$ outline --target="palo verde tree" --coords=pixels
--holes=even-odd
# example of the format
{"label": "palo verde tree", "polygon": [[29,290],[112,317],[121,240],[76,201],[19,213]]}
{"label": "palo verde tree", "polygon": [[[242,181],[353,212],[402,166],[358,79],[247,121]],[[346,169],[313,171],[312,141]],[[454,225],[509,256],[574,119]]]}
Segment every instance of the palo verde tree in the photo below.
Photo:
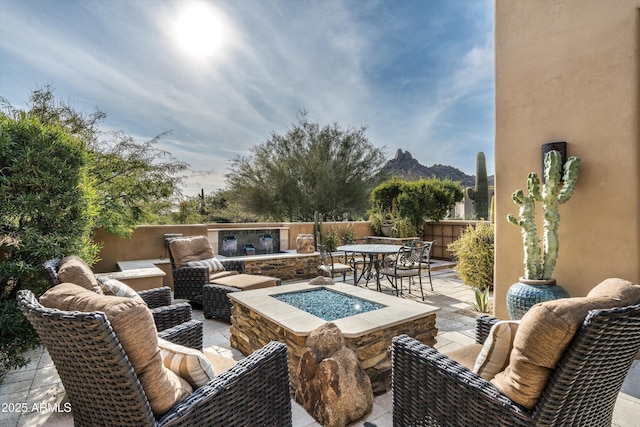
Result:
{"label": "palo verde tree", "polygon": [[79,255],[90,265],[94,263],[99,248],[92,240],[93,229],[102,227],[115,234],[126,236],[144,215],[147,202],[169,198],[176,193],[180,179],[173,174],[186,168],[184,164],[173,161],[168,154],[154,148],[155,140],[140,144],[123,134],[102,134],[97,125],[106,115],[99,111],[86,115],[77,112],[68,104],[56,102],[50,85],[34,91],[24,111],[14,108],[5,98],[1,99],[0,125],[0,256],[0,370],[24,364],[21,352],[37,343],[37,336],[17,308],[15,297],[19,289],[30,289],[38,296],[48,287],[42,271],[42,263],[50,258],[73,254]]}
{"label": "palo verde tree", "polygon": [[336,123],[322,126],[309,120],[306,112],[301,112],[297,123],[283,135],[273,133],[267,141],[251,148],[251,155],[238,157],[231,162],[230,171],[226,176],[228,188],[244,205],[246,209],[265,218],[276,220],[312,220],[315,210],[327,218],[342,217],[343,212],[359,216],[366,211],[369,193],[377,181],[385,162],[385,155],[383,150],[372,145],[365,136],[365,128],[344,130]]}

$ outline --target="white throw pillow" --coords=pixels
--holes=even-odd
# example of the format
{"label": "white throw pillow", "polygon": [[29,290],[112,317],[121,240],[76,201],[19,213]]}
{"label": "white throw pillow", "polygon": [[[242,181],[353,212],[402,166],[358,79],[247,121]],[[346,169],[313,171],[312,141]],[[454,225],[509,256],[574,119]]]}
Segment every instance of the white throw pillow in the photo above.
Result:
{"label": "white throw pillow", "polygon": [[476,360],[473,371],[489,382],[496,374],[504,370],[509,363],[511,350],[513,349],[513,342],[519,321],[505,320],[497,322],[493,325],[485,342],[481,351]]}
{"label": "white throw pillow", "polygon": [[101,288],[105,295],[109,295],[121,297],[125,297],[135,299],[141,299],[140,295],[134,290],[130,287],[124,283],[116,279],[112,279],[101,280]]}
{"label": "white throw pillow", "polygon": [[213,368],[206,356],[198,350],[175,344],[158,337],[158,344],[163,360],[164,366],[185,380],[192,386],[194,390],[210,382],[215,376]]}
{"label": "white throw pillow", "polygon": [[187,262],[187,267],[205,267],[209,268],[209,274],[221,271],[225,271],[224,265],[216,258],[210,258],[202,260],[195,261],[191,261]]}

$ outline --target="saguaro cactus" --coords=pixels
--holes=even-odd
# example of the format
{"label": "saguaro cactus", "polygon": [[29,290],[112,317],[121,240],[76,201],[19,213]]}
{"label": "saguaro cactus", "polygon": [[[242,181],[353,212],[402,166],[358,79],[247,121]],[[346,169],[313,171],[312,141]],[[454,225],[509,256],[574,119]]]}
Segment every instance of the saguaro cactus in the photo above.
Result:
{"label": "saguaro cactus", "polygon": [[322,222],[320,214],[317,210],[314,213],[314,233],[316,250],[318,250],[318,245],[322,244]]}
{"label": "saguaro cactus", "polygon": [[[520,189],[513,193],[512,198],[520,207],[518,219],[510,213],[507,218],[509,222],[522,228],[524,247],[525,269],[524,279],[538,279],[547,280],[551,279],[557,261],[559,246],[558,236],[557,232],[560,218],[558,209],[559,205],[568,201],[572,196],[578,177],[580,159],[574,156],[570,157],[564,165],[563,185],[560,185],[561,169],[560,171],[561,157],[559,151],[549,151],[545,157],[545,166],[544,171],[545,183],[541,192],[539,179],[536,173],[529,173],[527,181],[528,196]],[[535,219],[535,202],[542,202],[544,214],[543,231],[543,250],[540,249]]]}
{"label": "saguaro cactus", "polygon": [[467,187],[467,196],[474,201],[476,216],[483,219],[488,219],[488,186],[485,156],[483,152],[478,152],[476,158],[476,169],[475,188]]}

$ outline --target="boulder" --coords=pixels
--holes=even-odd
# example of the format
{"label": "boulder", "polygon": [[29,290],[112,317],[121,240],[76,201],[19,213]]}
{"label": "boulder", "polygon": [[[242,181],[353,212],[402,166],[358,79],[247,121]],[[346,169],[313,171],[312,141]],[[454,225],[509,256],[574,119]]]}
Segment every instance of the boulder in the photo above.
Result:
{"label": "boulder", "polygon": [[333,279],[328,277],[320,276],[319,276],[309,281],[308,285],[323,286],[327,286],[334,285],[335,283]]}
{"label": "boulder", "polygon": [[298,388],[295,399],[321,424],[326,427],[342,427],[361,418],[370,412],[374,399],[371,382],[358,360],[356,353],[346,346],[344,337],[338,327],[333,323],[327,323],[313,331],[308,337],[298,367]]}

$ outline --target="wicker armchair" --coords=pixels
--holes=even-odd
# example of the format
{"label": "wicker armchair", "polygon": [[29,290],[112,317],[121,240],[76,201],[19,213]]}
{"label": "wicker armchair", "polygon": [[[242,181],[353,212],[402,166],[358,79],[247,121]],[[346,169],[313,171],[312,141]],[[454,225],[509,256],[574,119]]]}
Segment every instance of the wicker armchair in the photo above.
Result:
{"label": "wicker armchair", "polygon": [[[220,278],[215,281],[225,283],[211,283],[208,267],[193,267],[183,266],[178,268],[170,244],[172,239],[168,239],[168,249],[174,284],[174,297],[178,299],[184,299],[201,304],[205,318],[216,317],[226,319],[230,319],[232,306],[227,294],[242,291],[241,287],[234,287],[234,276]],[[227,271],[237,272],[246,277],[256,275],[245,275],[245,264],[244,260],[225,259],[219,260]],[[261,275],[263,281],[273,281],[277,285],[281,285],[281,279]]]}
{"label": "wicker armchair", "polygon": [[[187,302],[172,304],[171,288],[167,287],[161,287],[137,292],[150,309],[158,332],[158,336],[171,342],[193,348],[202,349],[202,343],[203,327],[202,322],[192,319],[192,308]],[[60,285],[60,280],[58,276],[58,270],[61,258],[52,258],[44,263],[43,266],[47,278],[52,286]]]}
{"label": "wicker armchair", "polygon": [[53,360],[72,407],[75,426],[83,426],[288,426],[292,426],[287,349],[285,344],[272,342],[240,362],[229,370],[216,376],[212,381],[196,390],[159,419],[155,419],[144,391],[125,352],[104,313],[100,312],[68,312],[42,307],[30,291],[19,291],[17,299],[22,311],[34,327]]}
{"label": "wicker armchair", "polygon": [[[392,344],[393,376],[393,426],[610,426],[615,402],[623,382],[640,347],[640,305],[626,307],[591,311],[565,351],[553,372],[536,406],[529,410],[513,402],[492,384],[436,350],[405,335],[393,338]],[[476,343],[483,343],[496,319],[487,316],[477,318]]]}
{"label": "wicker armchair", "polygon": [[[207,267],[177,267],[169,246],[167,244],[168,249],[174,285],[174,297],[177,299],[184,299],[203,304],[203,287],[210,283],[209,275],[209,271]],[[226,270],[233,271],[240,273],[245,273],[245,263],[241,260],[226,260],[220,260]],[[228,291],[237,291],[237,289],[231,289]]]}

